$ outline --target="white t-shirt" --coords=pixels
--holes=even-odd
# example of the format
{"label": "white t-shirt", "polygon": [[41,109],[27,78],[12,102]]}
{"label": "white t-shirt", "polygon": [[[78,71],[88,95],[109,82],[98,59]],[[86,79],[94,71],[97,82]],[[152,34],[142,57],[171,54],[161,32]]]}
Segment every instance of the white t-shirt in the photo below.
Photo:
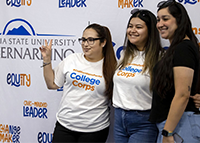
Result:
{"label": "white t-shirt", "polygon": [[113,106],[116,108],[121,108],[125,110],[147,110],[151,109],[152,95],[149,88],[150,82],[150,77],[149,73],[145,71],[146,72],[142,74],[142,70],[144,66],[144,60],[145,56],[142,51],[138,51],[137,55],[130,64],[125,67],[125,68],[121,70],[117,69],[115,73],[113,79],[114,83],[113,96]]}
{"label": "white t-shirt", "polygon": [[85,59],[83,53],[76,53],[68,56],[54,69],[55,77],[54,81],[57,86],[62,87],[63,85],[63,95],[61,100],[59,109],[56,116],[59,123],[70,130],[82,132],[92,132],[101,130],[109,126],[110,122],[109,121],[109,117],[108,98],[104,95],[105,87],[105,83],[102,71],[103,69],[103,59],[97,62],[90,62]]}

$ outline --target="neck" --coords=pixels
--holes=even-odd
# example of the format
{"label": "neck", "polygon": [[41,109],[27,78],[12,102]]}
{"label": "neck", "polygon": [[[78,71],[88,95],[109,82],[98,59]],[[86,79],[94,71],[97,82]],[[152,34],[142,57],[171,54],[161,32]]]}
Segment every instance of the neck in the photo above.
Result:
{"label": "neck", "polygon": [[102,56],[93,58],[94,57],[89,57],[84,55],[85,59],[90,62],[97,62],[103,59],[103,54]]}

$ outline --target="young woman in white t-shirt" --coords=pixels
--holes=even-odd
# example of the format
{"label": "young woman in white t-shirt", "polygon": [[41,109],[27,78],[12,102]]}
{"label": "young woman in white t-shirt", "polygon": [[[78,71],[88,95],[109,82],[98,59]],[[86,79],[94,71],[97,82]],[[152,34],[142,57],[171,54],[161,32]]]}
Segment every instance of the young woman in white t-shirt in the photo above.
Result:
{"label": "young woman in white t-shirt", "polygon": [[50,41],[49,46],[45,41],[45,45],[40,48],[43,58],[43,66],[44,76],[48,89],[57,89],[63,86],[63,95],[60,104],[59,109],[56,115],[57,123],[53,135],[53,143],[62,142],[105,142],[108,135],[110,122],[109,117],[109,109],[108,104],[110,99],[112,95],[113,84],[112,79],[116,66],[116,61],[113,48],[112,43],[110,32],[108,28],[97,24],[90,24],[83,32],[82,38],[79,38],[79,41],[82,47],[83,53],[78,53],[72,54],[67,57],[53,70],[51,63],[51,53],[52,41]]}
{"label": "young woman in white t-shirt", "polygon": [[145,10],[134,9],[131,13],[132,14],[128,22],[126,36],[124,44],[124,48],[123,53],[119,62],[119,66],[114,75],[113,80],[114,84],[113,99],[113,105],[115,108],[114,136],[115,143],[129,143],[133,142],[138,143],[156,142],[158,131],[156,125],[148,121],[151,107],[152,98],[152,94],[150,90],[151,77],[153,68],[156,63],[160,58],[162,56],[163,50],[160,44],[160,39],[159,34],[156,28],[156,18],[152,12]]}

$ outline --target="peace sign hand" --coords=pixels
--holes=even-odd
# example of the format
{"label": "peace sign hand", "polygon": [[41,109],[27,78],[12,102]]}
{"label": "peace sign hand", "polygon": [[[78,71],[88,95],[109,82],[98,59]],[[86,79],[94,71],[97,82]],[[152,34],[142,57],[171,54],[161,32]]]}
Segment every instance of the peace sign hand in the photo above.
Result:
{"label": "peace sign hand", "polygon": [[45,63],[49,63],[51,60],[51,54],[52,50],[51,52],[52,48],[51,49],[52,45],[52,40],[51,38],[49,45],[48,44],[46,39],[45,42],[45,47],[43,44],[42,47],[39,47],[40,50],[43,58],[43,60]]}

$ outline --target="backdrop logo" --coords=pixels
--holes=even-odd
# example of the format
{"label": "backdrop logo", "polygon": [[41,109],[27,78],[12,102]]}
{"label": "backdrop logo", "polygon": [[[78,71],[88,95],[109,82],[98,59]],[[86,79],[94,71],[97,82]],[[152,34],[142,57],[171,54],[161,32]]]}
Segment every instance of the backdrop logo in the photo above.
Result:
{"label": "backdrop logo", "polygon": [[11,143],[9,142],[16,143],[20,143],[20,128],[21,130],[20,126],[8,125],[0,124],[0,142],[1,142],[5,143],[3,142]]}
{"label": "backdrop logo", "polygon": [[52,133],[40,132],[38,134],[37,140],[38,138],[38,143],[52,143],[53,134]]}
{"label": "backdrop logo", "polygon": [[6,4],[9,6],[14,7],[12,6],[16,7],[25,6],[25,5],[30,6],[32,4],[32,0],[6,0]]}
{"label": "backdrop logo", "polygon": [[17,87],[21,86],[25,86],[30,87],[31,83],[31,78],[30,74],[20,74],[8,73],[7,76],[7,84],[13,86]]}
{"label": "backdrop logo", "polygon": [[[2,33],[0,33],[0,58],[9,59],[20,59],[25,60],[23,59],[36,60],[42,60],[42,56],[40,51],[39,50],[40,46],[45,44],[45,39],[48,39],[48,43],[51,38],[53,40],[52,45],[53,43],[52,56],[52,60],[56,60],[58,59],[62,60],[69,54],[74,53],[74,50],[70,47],[73,47],[77,41],[75,37],[75,35],[52,34],[45,34],[37,33],[29,22],[23,19],[18,18],[16,19],[10,20],[5,26]],[[50,39],[49,39],[45,37],[50,37]],[[40,38],[40,37],[44,37],[45,38]]]}
{"label": "backdrop logo", "polygon": [[139,7],[143,7],[143,3],[142,5],[143,1],[144,0],[118,0],[118,7],[120,8],[121,6],[122,9],[126,7],[126,8]]}
{"label": "backdrop logo", "polygon": [[86,2],[86,0],[59,0],[59,8],[68,7],[70,8],[79,7],[77,8],[82,7],[87,7]]}
{"label": "backdrop logo", "polygon": [[23,115],[24,117],[37,118],[47,119],[48,118],[47,115],[47,108],[48,104],[45,102],[34,102],[25,100],[23,104],[24,104],[23,109]]}
{"label": "backdrop logo", "polygon": [[193,5],[197,3],[198,2],[200,2],[200,0],[179,0],[177,1],[181,3],[184,2],[184,4],[189,4]]}
{"label": "backdrop logo", "polygon": [[196,35],[200,35],[200,28],[194,27],[192,29],[195,34]]}

